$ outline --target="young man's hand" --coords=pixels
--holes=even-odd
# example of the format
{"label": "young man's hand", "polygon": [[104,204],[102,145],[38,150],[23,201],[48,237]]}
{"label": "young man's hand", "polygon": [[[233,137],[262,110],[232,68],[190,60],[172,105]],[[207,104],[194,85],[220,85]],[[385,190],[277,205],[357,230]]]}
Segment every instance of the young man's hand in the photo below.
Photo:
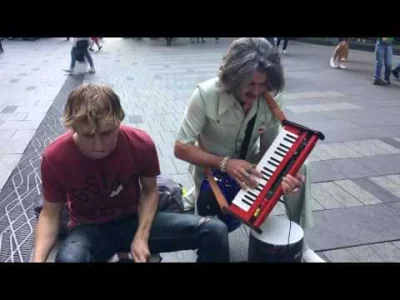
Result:
{"label": "young man's hand", "polygon": [[148,241],[144,239],[138,238],[135,237],[131,245],[131,254],[135,262],[147,262],[150,257],[150,251],[148,245]]}

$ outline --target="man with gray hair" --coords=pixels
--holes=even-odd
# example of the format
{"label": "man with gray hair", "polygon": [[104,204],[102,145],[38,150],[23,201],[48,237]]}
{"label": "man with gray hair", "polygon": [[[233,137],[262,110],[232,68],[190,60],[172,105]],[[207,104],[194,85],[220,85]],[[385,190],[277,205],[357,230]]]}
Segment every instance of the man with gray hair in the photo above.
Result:
{"label": "man with gray hair", "polygon": [[[217,169],[225,172],[239,184],[241,188],[249,187],[254,188],[257,183],[256,179],[262,175],[254,168],[277,136],[281,128],[280,122],[272,113],[262,95],[267,92],[274,96],[278,106],[282,109],[283,101],[281,92],[284,86],[284,74],[277,47],[264,38],[239,38],[232,43],[220,66],[218,77],[199,83],[193,93],[177,134],[174,150],[175,157],[190,163],[189,170],[193,178],[195,186],[186,198],[186,209],[195,208],[202,181],[205,177],[204,168]],[[286,175],[282,181],[282,186],[285,202],[290,211],[290,219],[305,228],[312,227],[312,212],[310,186],[311,182],[309,173],[304,163],[299,172],[296,176]],[[246,130],[250,122],[254,123],[254,128],[249,136],[247,150],[243,155],[242,146],[245,140]],[[201,148],[196,146],[196,142],[200,144]]]}

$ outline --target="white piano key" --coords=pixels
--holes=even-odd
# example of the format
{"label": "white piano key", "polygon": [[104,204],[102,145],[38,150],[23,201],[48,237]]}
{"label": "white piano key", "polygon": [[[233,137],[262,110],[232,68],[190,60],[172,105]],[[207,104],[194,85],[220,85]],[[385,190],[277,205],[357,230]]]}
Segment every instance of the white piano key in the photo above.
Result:
{"label": "white piano key", "polygon": [[238,198],[240,197],[239,193],[232,202],[234,204],[240,208],[247,212],[251,207],[251,206],[247,204],[242,201],[241,202],[242,198]]}

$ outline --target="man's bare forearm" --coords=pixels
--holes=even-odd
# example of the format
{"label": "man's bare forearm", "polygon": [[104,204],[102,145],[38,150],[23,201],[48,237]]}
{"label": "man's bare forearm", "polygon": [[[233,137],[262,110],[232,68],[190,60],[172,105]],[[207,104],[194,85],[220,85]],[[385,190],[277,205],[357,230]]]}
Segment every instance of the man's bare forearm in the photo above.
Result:
{"label": "man's bare forearm", "polygon": [[194,165],[211,168],[220,168],[223,158],[222,156],[219,156],[208,153],[196,146],[191,144],[185,144],[178,142],[175,143],[174,153],[176,157],[180,159],[188,162]]}
{"label": "man's bare forearm", "polygon": [[42,211],[39,217],[36,227],[34,249],[33,262],[45,262],[48,256],[51,249],[54,245],[57,239],[60,226],[60,216],[51,216]]}
{"label": "man's bare forearm", "polygon": [[148,240],[150,233],[151,226],[158,208],[159,197],[158,190],[144,193],[140,201],[139,210],[139,222],[137,231],[134,237],[141,239]]}

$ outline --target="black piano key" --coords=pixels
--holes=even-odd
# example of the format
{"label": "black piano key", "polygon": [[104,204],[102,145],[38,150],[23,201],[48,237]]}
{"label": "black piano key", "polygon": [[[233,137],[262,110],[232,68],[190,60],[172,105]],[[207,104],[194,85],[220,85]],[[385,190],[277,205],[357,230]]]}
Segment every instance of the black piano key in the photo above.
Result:
{"label": "black piano key", "polygon": [[268,163],[276,167],[280,166],[278,165],[280,164],[277,164],[274,162],[270,160],[269,159]]}
{"label": "black piano key", "polygon": [[260,184],[258,184],[256,188],[257,190],[261,192],[263,190],[263,186]]}
{"label": "black piano key", "polygon": [[262,169],[261,174],[263,174],[268,178],[269,178],[273,175],[269,173],[263,170]]}
{"label": "black piano key", "polygon": [[253,203],[251,203],[245,199],[242,199],[242,202],[246,203],[247,205],[252,206]]}
{"label": "black piano key", "polygon": [[253,193],[254,192],[249,191],[248,190],[248,194],[249,194],[255,197],[256,198],[258,196]]}
{"label": "black piano key", "polygon": [[263,170],[267,171],[265,172],[273,173],[273,171],[267,167],[267,165],[263,167]]}
{"label": "black piano key", "polygon": [[285,153],[285,155],[288,151],[279,147],[278,146],[277,150],[283,152],[281,153]]}
{"label": "black piano key", "polygon": [[271,156],[271,160],[272,160],[277,163],[279,164],[281,162],[276,159],[277,158],[272,157]]}
{"label": "black piano key", "polygon": [[291,144],[294,144],[295,140],[294,141],[289,139],[289,138],[286,137],[283,139]]}
{"label": "black piano key", "polygon": [[289,147],[285,145],[280,143],[279,146],[280,147],[287,148],[285,149],[290,150],[290,148]]}
{"label": "black piano key", "polygon": [[293,143],[296,141],[296,138],[291,137],[289,136],[284,137],[286,138]]}
{"label": "black piano key", "polygon": [[282,157],[286,156],[285,155],[279,152],[275,151],[274,152],[274,153]]}
{"label": "black piano key", "polygon": [[264,167],[265,170],[270,172],[272,175],[274,172],[272,170],[267,167]]}
{"label": "black piano key", "polygon": [[252,202],[253,202],[256,200],[252,198],[246,194],[245,197],[246,198]]}
{"label": "black piano key", "polygon": [[292,138],[295,139],[296,139],[296,136],[290,133],[286,133],[287,136]]}
{"label": "black piano key", "polygon": [[261,173],[267,176],[270,176],[268,173],[263,170],[261,170]]}
{"label": "black piano key", "polygon": [[268,178],[265,176],[260,177],[266,181],[268,181]]}

